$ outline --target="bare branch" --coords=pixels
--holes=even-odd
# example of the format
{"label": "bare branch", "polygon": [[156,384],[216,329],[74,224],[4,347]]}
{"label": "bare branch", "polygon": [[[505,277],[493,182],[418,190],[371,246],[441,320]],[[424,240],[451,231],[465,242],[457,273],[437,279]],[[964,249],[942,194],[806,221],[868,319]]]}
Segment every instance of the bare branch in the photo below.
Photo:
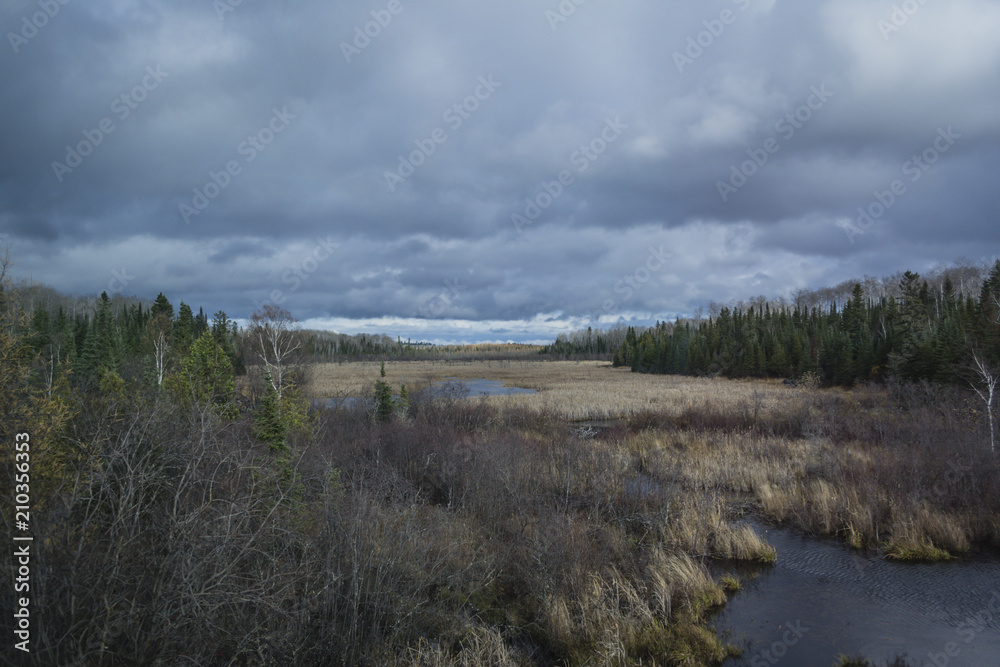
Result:
{"label": "bare branch", "polygon": [[270,378],[271,385],[280,399],[285,386],[293,355],[302,347],[302,340],[294,326],[295,320],[288,311],[274,304],[266,304],[252,314],[249,335],[256,343],[257,347],[256,351]]}
{"label": "bare branch", "polygon": [[978,351],[973,350],[972,357],[972,370],[975,378],[968,380],[973,389],[985,404],[990,428],[990,438],[991,452],[995,452],[995,438],[993,412],[993,406],[996,389],[1000,374],[992,368]]}

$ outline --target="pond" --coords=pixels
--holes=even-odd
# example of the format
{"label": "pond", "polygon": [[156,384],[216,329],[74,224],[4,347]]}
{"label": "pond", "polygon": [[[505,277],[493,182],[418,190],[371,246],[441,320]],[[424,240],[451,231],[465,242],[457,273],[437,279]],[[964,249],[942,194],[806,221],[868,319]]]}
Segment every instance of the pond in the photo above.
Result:
{"label": "pond", "polygon": [[491,380],[482,378],[462,380],[455,378],[448,378],[433,385],[432,391],[434,395],[465,397],[526,394],[535,394],[537,390],[507,386],[501,381]]}
{"label": "pond", "polygon": [[854,551],[835,541],[807,537],[788,530],[754,525],[778,553],[776,565],[740,572],[744,585],[714,620],[721,637],[746,649],[742,657],[724,664],[758,667],[780,664],[784,667],[834,665],[839,655],[863,655],[879,665],[905,652],[908,665],[959,666],[1000,665],[1000,561],[982,556],[935,564],[896,563],[868,553]]}

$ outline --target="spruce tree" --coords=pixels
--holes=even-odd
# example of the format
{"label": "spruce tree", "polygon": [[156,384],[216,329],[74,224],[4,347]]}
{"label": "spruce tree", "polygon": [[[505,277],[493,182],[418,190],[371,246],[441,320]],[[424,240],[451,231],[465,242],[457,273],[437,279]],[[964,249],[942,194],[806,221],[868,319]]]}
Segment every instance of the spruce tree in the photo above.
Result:
{"label": "spruce tree", "polygon": [[174,316],[174,308],[161,291],[156,298],[150,310],[150,315],[154,318],[159,315],[162,315],[173,321]]}
{"label": "spruce tree", "polygon": [[375,384],[374,397],[374,417],[376,422],[381,423],[387,423],[391,420],[394,410],[394,403],[391,388],[389,384],[380,378]]}
{"label": "spruce tree", "polygon": [[178,350],[182,354],[186,354],[195,338],[195,329],[193,313],[191,307],[181,301],[178,312],[177,320],[174,327],[174,343]]}
{"label": "spruce tree", "polygon": [[288,426],[282,418],[280,412],[278,395],[268,377],[264,394],[254,414],[254,436],[263,443],[267,444],[272,452],[282,452],[287,451]]}

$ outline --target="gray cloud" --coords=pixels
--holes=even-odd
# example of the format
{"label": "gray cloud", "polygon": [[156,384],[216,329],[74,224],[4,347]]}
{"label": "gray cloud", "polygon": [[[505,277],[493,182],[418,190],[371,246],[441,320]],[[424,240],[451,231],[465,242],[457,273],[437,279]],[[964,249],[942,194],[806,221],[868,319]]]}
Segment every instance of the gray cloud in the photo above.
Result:
{"label": "gray cloud", "polygon": [[[124,292],[173,298],[245,319],[259,302],[276,297],[298,317],[314,324],[443,340],[544,339],[570,326],[688,315],[706,303],[837,283],[851,277],[923,269],[964,256],[976,261],[997,255],[1000,70],[1000,4],[987,0],[928,3],[896,26],[892,2],[725,0],[694,4],[585,2],[564,18],[557,2],[318,2],[240,3],[220,15],[211,2],[67,2],[27,39],[38,2],[9,2],[0,13],[0,86],[0,232],[10,236],[21,271],[68,291],[99,292],[126,267]],[[906,189],[862,235],[844,232],[897,179]],[[914,180],[906,165],[931,146],[943,127],[961,136]],[[653,248],[670,255],[655,271],[643,268]],[[616,118],[620,133],[601,136]]]}

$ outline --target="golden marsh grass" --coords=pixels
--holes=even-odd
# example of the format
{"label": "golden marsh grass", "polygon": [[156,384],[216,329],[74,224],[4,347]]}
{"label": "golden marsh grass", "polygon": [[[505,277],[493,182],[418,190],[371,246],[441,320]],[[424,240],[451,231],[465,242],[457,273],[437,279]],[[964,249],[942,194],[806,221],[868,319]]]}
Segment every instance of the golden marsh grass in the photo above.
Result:
{"label": "golden marsh grass", "polygon": [[[685,409],[699,407],[707,403],[734,406],[746,402],[746,408],[764,413],[802,394],[802,390],[776,382],[748,381],[640,374],[599,361],[514,361],[406,361],[386,363],[386,381],[395,387],[404,384],[412,390],[452,378],[466,380],[482,378],[501,381],[507,385],[537,390],[537,394],[495,396],[485,399],[499,407],[522,408],[550,413],[572,421],[616,419],[651,411],[678,415]],[[369,395],[380,370],[379,362],[348,362],[341,364],[319,364],[314,367],[307,393],[315,398]]]}
{"label": "golden marsh grass", "polygon": [[[947,481],[956,461],[970,458],[955,448],[956,439],[969,440],[969,421],[961,419],[956,397],[894,396],[885,387],[859,387],[852,390],[801,388],[775,381],[718,379],[637,374],[601,361],[504,361],[388,362],[386,381],[415,389],[451,378],[462,380],[484,378],[536,390],[536,394],[473,398],[468,403],[507,413],[540,415],[547,420],[576,422],[621,420],[627,431],[618,442],[618,458],[626,457],[655,479],[668,479],[702,495],[707,505],[674,507],[681,519],[670,532],[670,541],[688,552],[724,557],[731,554],[757,560],[773,558],[764,545],[728,528],[726,504],[745,504],[767,519],[842,538],[851,546],[886,549],[891,543],[897,553],[919,554],[928,543],[956,554],[968,550],[973,542],[998,542],[997,526],[976,509],[945,498],[961,488]],[[365,395],[379,376],[379,363],[323,364],[315,368],[309,391],[313,397]],[[937,448],[933,441],[950,442],[948,450]],[[964,445],[963,451],[976,452],[975,446]]]}

